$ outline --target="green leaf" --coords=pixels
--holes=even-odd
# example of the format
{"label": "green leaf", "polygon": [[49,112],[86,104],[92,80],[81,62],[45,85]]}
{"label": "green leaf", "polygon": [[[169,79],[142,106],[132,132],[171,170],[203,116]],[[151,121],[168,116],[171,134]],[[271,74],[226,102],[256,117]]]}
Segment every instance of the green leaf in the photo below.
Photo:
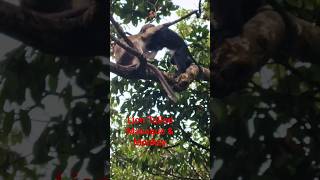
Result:
{"label": "green leaf", "polygon": [[56,77],[49,76],[49,87],[51,91],[55,91],[57,87],[58,83],[58,78]]}
{"label": "green leaf", "polygon": [[8,135],[12,129],[15,119],[14,121],[14,112],[12,111],[8,113],[5,113],[5,115],[3,125],[3,129],[4,135]]}
{"label": "green leaf", "polygon": [[76,163],[75,163],[71,169],[71,173],[78,173],[81,168],[83,164],[83,160],[82,159],[80,160]]}
{"label": "green leaf", "polygon": [[47,137],[49,132],[49,129],[45,129],[42,133],[38,139],[34,144],[33,149],[33,153],[34,157],[32,161],[32,163],[37,164],[44,164],[53,159],[53,158],[48,155],[49,151],[49,146],[47,141]]}
{"label": "green leaf", "polygon": [[227,109],[224,103],[218,99],[214,99],[210,102],[212,103],[211,105],[212,111],[210,112],[214,112],[215,122],[217,122],[218,120],[218,122],[223,120],[224,119],[227,112]]}
{"label": "green leaf", "polygon": [[20,111],[20,122],[22,127],[23,133],[27,136],[29,136],[31,131],[31,120],[28,114],[28,111],[24,110]]}

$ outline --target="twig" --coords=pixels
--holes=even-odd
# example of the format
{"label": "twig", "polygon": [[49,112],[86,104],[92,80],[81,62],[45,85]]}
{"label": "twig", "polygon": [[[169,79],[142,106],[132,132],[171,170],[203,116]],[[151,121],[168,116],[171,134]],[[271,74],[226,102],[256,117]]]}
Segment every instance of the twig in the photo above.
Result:
{"label": "twig", "polygon": [[178,179],[193,180],[199,180],[198,178],[188,177],[184,176],[177,172],[175,172],[179,174],[180,175],[176,175],[167,171],[161,169],[157,169],[157,171],[163,172],[159,174],[155,172],[154,173],[151,169],[151,173],[150,171],[147,172],[153,175],[157,175],[163,177],[169,178],[172,177]]}
{"label": "twig", "polygon": [[199,18],[200,18],[202,12],[201,9],[201,0],[199,0],[198,8],[198,12],[196,14],[198,19]]}
{"label": "twig", "polygon": [[128,39],[121,26],[114,20],[113,16],[110,16],[110,20],[118,33],[130,47],[134,47],[133,43]]}
{"label": "twig", "polygon": [[283,62],[277,61],[277,63],[283,66],[290,71],[299,78],[309,84],[316,87],[318,91],[319,88],[320,90],[320,83],[316,82],[318,81],[313,81],[313,80],[304,76],[300,71],[293,67],[288,63],[287,62]]}
{"label": "twig", "polygon": [[164,23],[162,28],[166,27],[166,28],[174,24],[178,23],[178,22],[183,20],[189,17],[194,14],[197,14],[198,10],[195,10],[182,17],[174,21],[166,23]]}
{"label": "twig", "polygon": [[210,149],[201,144],[200,144],[192,139],[191,136],[189,136],[187,132],[184,131],[180,125],[177,127],[181,130],[183,137],[185,137],[188,141],[189,139],[189,143],[190,142],[198,147],[199,147],[207,151],[210,151]]}
{"label": "twig", "polygon": [[163,149],[168,149],[173,148],[177,146],[181,145],[181,142],[179,142],[173,145],[164,147]]}

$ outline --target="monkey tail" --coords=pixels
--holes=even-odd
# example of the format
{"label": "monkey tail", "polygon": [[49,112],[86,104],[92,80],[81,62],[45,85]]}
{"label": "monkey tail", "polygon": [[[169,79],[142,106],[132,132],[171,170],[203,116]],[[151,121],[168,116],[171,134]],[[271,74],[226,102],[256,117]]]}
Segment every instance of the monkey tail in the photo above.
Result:
{"label": "monkey tail", "polygon": [[203,72],[202,68],[197,61],[195,61],[192,57],[193,61],[193,62],[196,66],[197,64],[198,70],[199,68],[198,78],[202,76]]}
{"label": "monkey tail", "polygon": [[151,69],[157,76],[162,86],[166,92],[168,96],[172,101],[176,103],[177,102],[177,98],[172,89],[163,75],[159,69],[158,69],[153,65],[149,63],[147,63],[147,64]]}
{"label": "monkey tail", "polygon": [[187,47],[187,52],[190,57],[190,58],[195,65],[197,65],[197,66],[199,70],[198,77],[202,77],[201,76],[203,72],[202,68],[201,67],[198,62],[194,59],[191,53]]}

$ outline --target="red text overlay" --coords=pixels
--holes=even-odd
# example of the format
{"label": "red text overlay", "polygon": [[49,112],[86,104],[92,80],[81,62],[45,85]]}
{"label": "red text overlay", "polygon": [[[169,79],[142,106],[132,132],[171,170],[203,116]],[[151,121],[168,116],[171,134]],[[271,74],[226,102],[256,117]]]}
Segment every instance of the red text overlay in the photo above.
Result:
{"label": "red text overlay", "polygon": [[[157,117],[148,116],[146,117],[128,117],[127,119],[127,123],[128,127],[126,127],[125,132],[127,135],[134,136],[133,140],[133,144],[136,146],[155,146],[164,147],[167,145],[167,141],[163,139],[156,139],[155,136],[159,137],[160,136],[170,135],[170,136],[174,135],[174,131],[172,127],[171,126],[173,122],[173,118],[171,117],[155,116]],[[144,128],[137,128],[133,126],[138,125],[147,124],[161,126],[158,128],[150,128],[152,127]],[[151,136],[152,138],[147,139],[149,138],[143,139],[139,137],[138,139],[137,136],[143,136],[141,135],[147,136]]]}

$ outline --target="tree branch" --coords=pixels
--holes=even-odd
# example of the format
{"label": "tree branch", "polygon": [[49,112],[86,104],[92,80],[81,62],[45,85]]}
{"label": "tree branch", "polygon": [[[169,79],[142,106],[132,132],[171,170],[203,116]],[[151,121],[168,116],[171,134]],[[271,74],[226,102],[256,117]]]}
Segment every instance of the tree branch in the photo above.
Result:
{"label": "tree branch", "polygon": [[110,20],[119,34],[128,45],[133,48],[134,46],[132,42],[127,38],[123,30],[119,24],[120,23],[118,23],[114,20],[113,16],[110,16]]}
{"label": "tree branch", "polygon": [[176,20],[171,22],[165,23],[164,24],[159,26],[161,28],[158,28],[159,30],[163,28],[167,28],[172,25],[177,23],[189,17],[194,14],[197,14],[198,12],[198,10],[195,10],[182,17]]}
{"label": "tree branch", "polygon": [[[175,73],[172,73],[162,72],[165,78],[167,79],[168,83],[172,85],[174,90],[177,91],[182,91],[188,88],[188,87],[193,81],[198,80],[209,81],[210,75],[210,71],[208,68],[202,67],[202,74],[200,77],[198,76],[199,72],[199,69],[197,65],[193,64],[187,68],[186,72],[181,74],[180,74],[177,78]],[[151,80],[159,82],[159,80],[157,76],[153,71],[148,68],[140,68],[134,71],[129,70],[124,66],[111,62],[107,62],[110,67],[110,71],[114,73],[127,79],[138,79]]]}
{"label": "tree branch", "polygon": [[100,55],[107,56],[107,23],[104,21],[106,17],[101,18],[103,15],[99,8],[103,4],[93,3],[86,10],[80,9],[72,15],[78,15],[70,17],[70,13],[65,13],[63,17],[63,12],[58,16],[40,13],[25,9],[7,2],[0,0],[0,32],[1,32],[26,44],[48,53],[59,55],[74,56],[95,56]]}
{"label": "tree branch", "polygon": [[[312,63],[319,64],[320,52],[320,28],[310,23],[289,14],[294,23],[293,23],[298,31],[297,35],[293,36],[287,33],[286,28],[293,28],[291,27],[287,27],[281,15],[268,6],[266,6],[245,24],[240,35],[232,38],[226,39],[222,44],[215,52],[215,56],[213,60],[213,72],[211,78],[213,78],[214,96],[218,98],[221,98],[244,87],[255,72],[259,70],[272,57],[277,55],[280,51],[290,55]],[[290,40],[290,44],[286,41]]]}

